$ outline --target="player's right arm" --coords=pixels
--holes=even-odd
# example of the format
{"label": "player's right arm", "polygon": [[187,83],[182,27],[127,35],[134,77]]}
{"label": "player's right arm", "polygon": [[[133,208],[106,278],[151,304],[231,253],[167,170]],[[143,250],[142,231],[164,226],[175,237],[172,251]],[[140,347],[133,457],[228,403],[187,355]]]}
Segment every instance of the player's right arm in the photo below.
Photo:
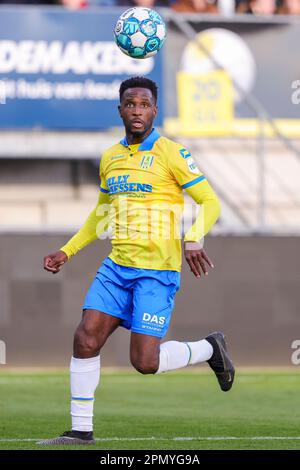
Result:
{"label": "player's right arm", "polygon": [[61,247],[59,251],[47,255],[44,259],[44,269],[50,272],[55,273],[59,272],[62,266],[73,256],[86,246],[98,238],[108,227],[108,210],[109,198],[108,193],[100,192],[97,204],[83,225],[79,230],[65,245]]}
{"label": "player's right arm", "polygon": [[107,187],[103,170],[103,156],[100,163],[100,191],[97,204],[77,233],[63,246],[57,252],[51,253],[44,258],[44,269],[54,274],[60,271],[63,265],[73,256],[86,246],[95,240],[100,237],[100,235],[108,229],[109,211],[109,192]]}

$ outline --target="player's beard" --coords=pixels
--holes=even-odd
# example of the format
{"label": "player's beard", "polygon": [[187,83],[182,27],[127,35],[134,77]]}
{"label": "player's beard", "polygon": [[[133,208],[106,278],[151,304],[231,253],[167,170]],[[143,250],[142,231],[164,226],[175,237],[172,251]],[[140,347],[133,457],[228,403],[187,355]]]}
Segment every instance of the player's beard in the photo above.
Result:
{"label": "player's beard", "polygon": [[153,121],[149,122],[151,123],[145,123],[144,127],[143,127],[140,129],[132,129],[132,127],[130,123],[128,126],[125,126],[126,132],[126,134],[130,134],[131,135],[135,138],[139,138],[140,140],[144,140],[144,136],[148,136],[153,126]]}

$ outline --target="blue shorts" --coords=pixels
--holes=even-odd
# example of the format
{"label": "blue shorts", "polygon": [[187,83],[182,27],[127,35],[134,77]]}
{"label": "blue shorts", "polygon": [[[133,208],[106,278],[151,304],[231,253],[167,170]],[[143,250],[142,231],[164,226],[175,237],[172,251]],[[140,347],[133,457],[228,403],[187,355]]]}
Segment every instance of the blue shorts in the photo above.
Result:
{"label": "blue shorts", "polygon": [[169,325],[174,304],[175,295],[180,285],[180,273],[175,271],[163,270],[142,269],[122,266],[115,263],[109,258],[106,258],[97,272],[96,276],[87,293],[83,307],[83,309],[94,309],[121,319],[121,326],[134,332],[159,337],[163,337],[167,332]]}

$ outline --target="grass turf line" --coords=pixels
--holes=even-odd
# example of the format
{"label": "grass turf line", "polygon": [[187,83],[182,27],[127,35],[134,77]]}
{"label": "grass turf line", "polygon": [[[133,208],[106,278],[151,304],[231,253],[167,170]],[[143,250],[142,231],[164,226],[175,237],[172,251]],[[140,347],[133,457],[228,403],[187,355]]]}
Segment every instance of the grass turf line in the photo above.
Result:
{"label": "grass turf line", "polygon": [[299,426],[300,412],[298,404],[300,385],[298,374],[291,371],[281,372],[272,371],[244,372],[237,374],[236,382],[231,392],[224,393],[219,390],[214,374],[207,372],[198,374],[195,368],[156,376],[142,376],[135,372],[101,372],[101,384],[97,390],[95,404],[95,437],[106,439],[90,447],[77,446],[55,447],[39,447],[32,441],[3,442],[7,439],[37,439],[54,437],[70,428],[69,407],[69,376],[67,372],[57,371],[35,373],[31,372],[26,373],[0,370],[0,449],[75,449],[100,450],[129,449],[160,450],[191,449],[195,450],[214,449],[299,449]]}

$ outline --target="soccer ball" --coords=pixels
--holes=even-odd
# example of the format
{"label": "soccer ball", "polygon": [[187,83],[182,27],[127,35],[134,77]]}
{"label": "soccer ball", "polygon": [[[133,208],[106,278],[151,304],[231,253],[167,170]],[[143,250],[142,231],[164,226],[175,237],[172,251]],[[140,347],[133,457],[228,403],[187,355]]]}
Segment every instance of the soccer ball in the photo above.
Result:
{"label": "soccer ball", "polygon": [[115,42],[122,52],[133,58],[142,59],[156,55],[163,45],[166,37],[166,27],[164,22],[160,15],[152,9],[140,7],[127,9],[119,18],[114,29]]}

